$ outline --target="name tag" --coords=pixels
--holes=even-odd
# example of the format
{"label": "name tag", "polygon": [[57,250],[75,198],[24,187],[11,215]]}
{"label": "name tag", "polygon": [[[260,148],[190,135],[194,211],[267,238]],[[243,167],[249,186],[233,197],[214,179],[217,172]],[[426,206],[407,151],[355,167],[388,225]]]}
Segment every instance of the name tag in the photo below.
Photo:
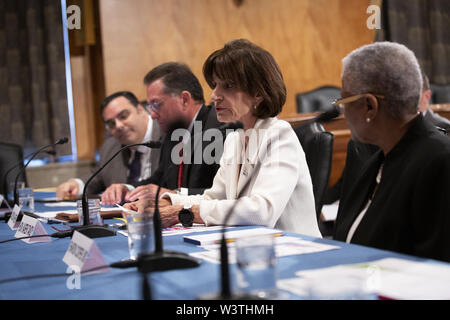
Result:
{"label": "name tag", "polygon": [[8,226],[12,229],[10,230],[15,230],[18,228],[19,224],[17,220],[18,217],[21,209],[17,204],[15,204],[10,217],[8,221]]}
{"label": "name tag", "polygon": [[41,237],[36,237],[32,238],[22,239],[21,240],[27,243],[46,242],[50,242],[52,237],[49,237],[45,229],[40,222],[40,221],[30,216],[24,215],[17,229],[15,236],[16,238],[39,235],[44,235]]}
{"label": "name tag", "polygon": [[[99,273],[108,272],[109,268],[106,263],[99,249],[94,240],[82,234],[77,231],[75,231],[72,237],[72,239],[66,252],[63,258],[63,262],[74,270],[79,270],[80,272],[95,273]],[[92,271],[88,271],[92,269],[96,269]],[[104,268],[100,267],[104,266]]]}

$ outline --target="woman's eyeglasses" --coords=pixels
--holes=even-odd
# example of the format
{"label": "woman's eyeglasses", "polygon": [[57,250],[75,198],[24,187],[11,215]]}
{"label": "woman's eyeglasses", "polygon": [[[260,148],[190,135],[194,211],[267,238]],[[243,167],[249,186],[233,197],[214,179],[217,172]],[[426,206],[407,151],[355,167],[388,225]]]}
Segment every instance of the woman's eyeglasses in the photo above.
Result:
{"label": "woman's eyeglasses", "polygon": [[344,105],[358,100],[362,98],[367,95],[372,95],[380,99],[384,99],[384,96],[382,95],[367,93],[363,93],[365,94],[360,94],[344,98],[338,99],[332,102],[332,105],[340,108],[344,108]]}

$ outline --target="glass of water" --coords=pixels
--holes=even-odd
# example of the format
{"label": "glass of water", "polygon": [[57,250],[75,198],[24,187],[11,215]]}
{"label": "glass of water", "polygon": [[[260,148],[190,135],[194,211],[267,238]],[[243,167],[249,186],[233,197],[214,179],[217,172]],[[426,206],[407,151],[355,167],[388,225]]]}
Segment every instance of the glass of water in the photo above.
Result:
{"label": "glass of water", "polygon": [[[103,218],[102,218],[100,213],[101,209],[100,203],[100,199],[89,199],[88,201],[89,215],[89,220],[90,224],[101,225],[103,225]],[[79,224],[83,226],[83,217],[82,200],[77,200],[77,208]]]}
{"label": "glass of water", "polygon": [[22,211],[34,213],[34,198],[33,189],[31,188],[21,188],[23,189],[18,189],[18,196],[19,206],[23,207],[22,208]]}
{"label": "glass of water", "polygon": [[135,213],[126,215],[128,234],[128,240],[130,259],[136,260],[140,253],[146,253],[154,251],[153,231],[153,214],[149,213]]}
{"label": "glass of water", "polygon": [[276,258],[274,244],[275,240],[273,235],[260,235],[251,237],[239,238],[235,242],[236,248],[237,276],[237,284],[242,293],[250,295],[257,298],[270,299],[274,299],[278,297],[278,291],[276,287]]}

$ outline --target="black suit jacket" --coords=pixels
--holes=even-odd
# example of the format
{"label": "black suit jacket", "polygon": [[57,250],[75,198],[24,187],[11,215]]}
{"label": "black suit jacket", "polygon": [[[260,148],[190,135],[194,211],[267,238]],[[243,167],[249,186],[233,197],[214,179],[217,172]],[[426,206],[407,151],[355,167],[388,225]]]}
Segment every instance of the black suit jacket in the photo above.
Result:
{"label": "black suit jacket", "polygon": [[[225,135],[223,129],[220,141],[203,141],[203,135],[207,129],[218,128],[224,123],[218,122],[214,107],[203,105],[200,110],[195,120],[194,127],[191,133],[191,145],[190,164],[184,164],[182,187],[189,189],[189,194],[201,194],[206,189],[211,187],[215,175],[219,167],[219,160],[223,151],[223,146]],[[156,184],[162,187],[174,190],[178,187],[178,163],[173,163],[171,157],[172,149],[177,143],[170,140],[170,134],[167,134],[162,144],[160,160],[158,170],[148,179],[140,182],[139,185],[152,184]],[[212,163],[205,163],[203,156],[206,148],[211,149],[213,143],[221,148],[214,148],[219,153],[215,155],[217,160]],[[196,157],[198,161],[200,154],[203,161],[200,163],[195,163]]]}
{"label": "black suit jacket", "polygon": [[441,116],[440,115],[435,113],[430,109],[429,109],[425,112],[424,116],[425,120],[429,121],[434,125],[443,129],[447,131],[445,132],[450,135],[450,120]]}
{"label": "black suit jacket", "polygon": [[360,176],[346,196],[341,199],[335,226],[334,239],[344,241],[354,221],[363,208],[375,186],[375,179],[382,161],[384,164],[381,181],[370,206],[355,232],[351,241],[353,243],[419,256],[450,261],[450,138],[440,132],[432,125],[424,120],[423,116],[419,115],[413,122],[405,135],[399,142],[385,157],[380,149],[367,163]]}

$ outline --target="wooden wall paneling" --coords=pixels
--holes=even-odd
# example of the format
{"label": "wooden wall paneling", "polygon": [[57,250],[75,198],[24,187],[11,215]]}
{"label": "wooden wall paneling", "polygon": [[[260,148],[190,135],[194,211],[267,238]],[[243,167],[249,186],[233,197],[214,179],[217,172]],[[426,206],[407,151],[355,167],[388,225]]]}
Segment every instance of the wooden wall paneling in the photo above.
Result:
{"label": "wooden wall paneling", "polygon": [[367,29],[366,25],[368,1],[352,0],[243,0],[241,5],[235,5],[240,1],[226,0],[164,0],[135,0],[131,1],[113,0],[100,0],[100,18],[104,59],[105,85],[106,94],[125,89],[135,92],[139,99],[145,99],[145,89],[142,83],[143,76],[153,67],[167,61],[181,61],[188,64],[200,80],[205,90],[205,97],[208,102],[211,91],[202,77],[202,65],[207,56],[213,51],[222,47],[225,42],[237,38],[246,38],[260,45],[272,53],[282,69],[288,92],[288,100],[281,116],[286,117],[296,115],[295,94],[325,84],[340,85],[341,59],[352,50],[362,45],[373,41],[375,31]]}

